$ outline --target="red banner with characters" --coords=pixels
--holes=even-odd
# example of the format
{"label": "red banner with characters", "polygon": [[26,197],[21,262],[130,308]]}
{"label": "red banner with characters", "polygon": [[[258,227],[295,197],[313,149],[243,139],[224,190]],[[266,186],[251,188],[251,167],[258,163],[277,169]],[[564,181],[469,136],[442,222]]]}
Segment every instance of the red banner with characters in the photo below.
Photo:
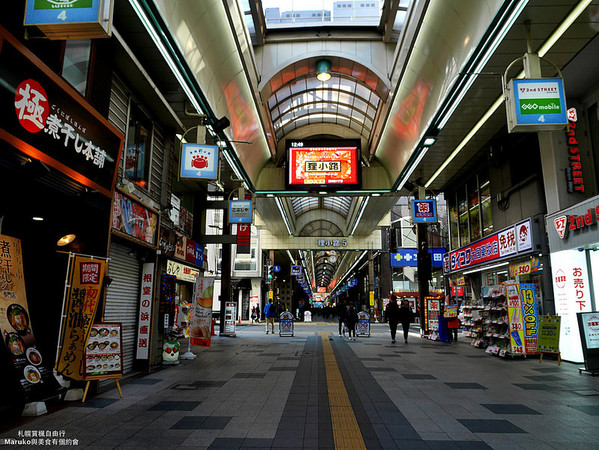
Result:
{"label": "red banner with characters", "polygon": [[83,380],[85,375],[85,344],[89,337],[100,298],[107,262],[103,260],[79,256],[72,256],[69,272],[69,284],[64,313],[65,317],[62,330],[60,350],[56,364],[56,370],[63,375],[76,380]]}

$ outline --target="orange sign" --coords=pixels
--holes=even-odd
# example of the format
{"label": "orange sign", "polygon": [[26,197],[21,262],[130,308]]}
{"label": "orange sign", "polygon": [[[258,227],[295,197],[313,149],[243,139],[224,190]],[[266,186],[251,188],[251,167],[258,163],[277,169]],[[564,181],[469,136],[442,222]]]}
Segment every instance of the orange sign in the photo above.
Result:
{"label": "orange sign", "polygon": [[71,259],[69,278],[69,285],[64,313],[65,315],[61,339],[61,346],[55,370],[68,377],[77,380],[83,380],[85,375],[85,345],[88,340],[100,298],[100,295],[106,269],[106,261],[93,258],[75,256]]}

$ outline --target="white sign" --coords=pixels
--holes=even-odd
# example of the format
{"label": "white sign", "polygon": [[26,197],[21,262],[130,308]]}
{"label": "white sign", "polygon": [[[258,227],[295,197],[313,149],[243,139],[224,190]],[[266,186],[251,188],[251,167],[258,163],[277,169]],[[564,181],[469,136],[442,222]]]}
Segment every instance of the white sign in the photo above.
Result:
{"label": "white sign", "polygon": [[226,302],[225,307],[225,317],[224,334],[231,336],[235,335],[236,320],[237,312],[237,304],[234,302]]}
{"label": "white sign", "polygon": [[167,274],[176,276],[175,277],[179,280],[195,283],[196,279],[199,277],[200,273],[199,271],[188,266],[179,263],[172,260],[167,260]]}
{"label": "white sign", "polygon": [[596,312],[588,314],[583,314],[582,316],[583,328],[586,341],[586,345],[587,349],[594,349],[599,348],[599,312]]}
{"label": "white sign", "polygon": [[194,144],[189,143],[182,146],[180,178],[202,179],[218,179],[218,147],[214,146]]}
{"label": "white sign", "polygon": [[179,227],[180,223],[180,212],[181,202],[179,198],[175,195],[171,193],[171,205],[172,207],[169,214],[169,217],[175,226]]}
{"label": "white sign", "polygon": [[565,250],[550,254],[552,270],[556,314],[561,316],[560,343],[560,348],[562,355],[562,359],[581,364],[584,360],[576,313],[591,311],[591,299],[589,289],[589,281],[586,257],[586,253],[575,250]]}
{"label": "white sign", "polygon": [[305,311],[304,314],[304,322],[312,322],[312,316],[310,311]]}
{"label": "white sign", "polygon": [[531,223],[529,219],[523,222],[516,225],[515,228],[517,243],[517,249],[519,253],[528,250],[532,249],[532,236]]}
{"label": "white sign", "polygon": [[499,257],[502,257],[513,254],[517,252],[516,234],[514,226],[498,234],[499,250]]}
{"label": "white sign", "polygon": [[143,266],[140,293],[140,302],[138,322],[136,359],[148,359],[149,355],[150,331],[153,293],[154,277],[154,263],[145,263]]}

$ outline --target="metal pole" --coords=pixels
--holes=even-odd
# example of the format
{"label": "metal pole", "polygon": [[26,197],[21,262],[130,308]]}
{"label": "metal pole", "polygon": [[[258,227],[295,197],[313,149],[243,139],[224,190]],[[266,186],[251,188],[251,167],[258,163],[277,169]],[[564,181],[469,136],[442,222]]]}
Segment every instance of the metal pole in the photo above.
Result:
{"label": "metal pole", "polygon": [[65,312],[65,308],[68,289],[70,288],[69,279],[71,262],[75,254],[68,252],[59,252],[68,254],[68,260],[65,281],[65,286],[63,296],[63,301],[61,311],[61,318],[59,326],[59,331],[58,335],[57,348],[54,367],[54,373],[56,373],[56,368],[58,361],[61,345],[63,323],[66,317]]}
{"label": "metal pole", "polygon": [[[221,294],[219,335],[223,335],[225,327],[225,310],[226,302],[230,301],[231,269],[232,251],[231,244],[222,244],[221,275]],[[231,227],[228,222],[229,219],[228,214],[228,208],[224,208],[223,213],[223,234],[230,234],[230,229]],[[229,198],[226,192],[225,193],[225,198]]]}
{"label": "metal pole", "polygon": [[[425,299],[429,294],[430,264],[428,253],[428,245],[427,224],[423,223],[419,223],[417,226],[417,259],[418,281],[419,294],[420,316],[420,322],[421,334],[423,334],[425,329],[424,317]],[[425,199],[425,190],[423,187],[419,187],[417,197],[419,199]]]}

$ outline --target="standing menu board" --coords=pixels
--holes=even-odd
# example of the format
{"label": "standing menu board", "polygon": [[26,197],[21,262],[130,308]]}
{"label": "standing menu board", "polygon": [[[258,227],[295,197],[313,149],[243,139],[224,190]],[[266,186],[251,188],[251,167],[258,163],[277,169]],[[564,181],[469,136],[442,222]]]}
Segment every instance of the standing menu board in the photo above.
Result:
{"label": "standing menu board", "polygon": [[599,311],[593,311],[591,312],[587,312],[577,313],[577,316],[584,357],[585,370],[595,373],[599,371]]}
{"label": "standing menu board", "polygon": [[434,330],[438,332],[439,326],[440,303],[439,299],[432,297],[425,297],[425,319],[426,331],[430,332]]}
{"label": "standing menu board", "polygon": [[121,323],[97,323],[93,324],[89,337],[86,343],[85,354],[85,359],[86,365],[85,370],[86,378],[110,378],[122,375],[122,328]]}
{"label": "standing menu board", "polygon": [[538,351],[546,353],[559,353],[560,351],[560,316],[551,316],[548,315],[539,317],[539,324],[538,343],[537,345]]}

